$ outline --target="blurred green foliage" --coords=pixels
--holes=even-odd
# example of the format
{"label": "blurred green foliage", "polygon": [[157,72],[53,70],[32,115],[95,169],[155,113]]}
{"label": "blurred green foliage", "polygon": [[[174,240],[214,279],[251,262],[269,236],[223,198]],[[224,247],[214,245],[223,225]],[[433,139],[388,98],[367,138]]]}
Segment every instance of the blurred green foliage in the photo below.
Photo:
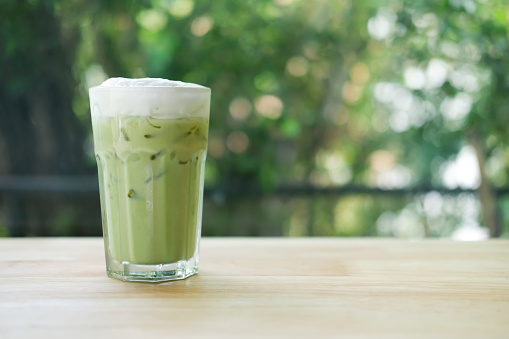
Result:
{"label": "blurred green foliage", "polygon": [[[73,58],[72,67],[60,70],[72,74],[76,87],[71,98],[73,114],[88,131],[84,156],[93,167],[93,154],[90,144],[90,122],[87,90],[109,77],[159,77],[198,83],[212,88],[209,153],[207,163],[206,185],[220,190],[205,204],[204,233],[212,235],[317,235],[450,236],[458,227],[468,224],[482,224],[509,234],[507,202],[498,203],[495,189],[508,186],[509,66],[509,3],[503,0],[352,1],[254,0],[217,2],[198,0],[107,1],[91,0],[3,1],[0,12],[12,14],[11,26],[0,23],[5,39],[0,55],[4,70],[11,65],[24,66],[14,59],[33,41],[25,22],[18,19],[39,5],[52,13],[61,35],[48,37],[46,44],[63,44]],[[270,193],[282,185],[309,185],[320,187],[358,185],[381,189],[411,189],[416,186],[480,189],[480,198],[470,194],[452,198],[435,192],[391,198],[365,195],[249,198],[232,201],[221,196],[221,192],[261,190]],[[56,218],[60,234],[72,218],[72,209],[66,209]],[[23,70],[10,85],[23,92]],[[52,55],[41,52],[37,56],[50,59]],[[497,205],[492,211],[492,199]]]}

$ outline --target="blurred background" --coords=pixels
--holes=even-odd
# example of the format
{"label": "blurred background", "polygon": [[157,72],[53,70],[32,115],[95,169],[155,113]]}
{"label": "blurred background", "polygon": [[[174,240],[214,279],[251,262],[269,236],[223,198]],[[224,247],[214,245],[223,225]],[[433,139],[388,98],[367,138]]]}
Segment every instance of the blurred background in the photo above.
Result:
{"label": "blurred background", "polygon": [[88,89],[110,77],[159,77],[202,84],[212,89],[209,150],[206,169],[203,235],[213,236],[375,236],[409,238],[437,237],[470,240],[509,236],[509,3],[505,0],[365,0],[232,0],[216,1],[194,0],[1,0],[0,13],[0,236],[102,235],[96,167],[92,142]]}

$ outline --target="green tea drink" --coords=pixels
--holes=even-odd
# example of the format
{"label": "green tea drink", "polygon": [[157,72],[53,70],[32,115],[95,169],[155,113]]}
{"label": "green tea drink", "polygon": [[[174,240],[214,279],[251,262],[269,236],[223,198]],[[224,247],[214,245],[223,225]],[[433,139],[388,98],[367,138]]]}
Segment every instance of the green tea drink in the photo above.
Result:
{"label": "green tea drink", "polygon": [[205,118],[153,119],[140,116],[128,117],[94,117],[93,125],[96,147],[96,156],[99,170],[105,222],[111,256],[121,262],[150,265],[161,263],[171,263],[192,258],[196,249],[201,174],[206,150],[208,122]]}
{"label": "green tea drink", "polygon": [[160,79],[126,79],[114,78],[90,90],[94,141],[99,174],[99,180],[107,269],[109,276],[125,280],[158,281],[184,278],[197,272],[202,208],[203,174],[207,145],[210,90],[205,87]]}

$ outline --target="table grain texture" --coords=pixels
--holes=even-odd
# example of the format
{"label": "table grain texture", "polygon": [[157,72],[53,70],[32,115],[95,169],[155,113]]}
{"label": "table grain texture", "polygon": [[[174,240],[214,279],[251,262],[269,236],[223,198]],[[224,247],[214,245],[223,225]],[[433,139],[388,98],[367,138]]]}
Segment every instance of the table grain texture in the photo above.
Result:
{"label": "table grain texture", "polygon": [[509,338],[509,240],[492,240],[481,242],[454,242],[446,240],[407,241],[390,239],[299,238],[202,238],[200,273],[185,280],[161,283],[130,283],[108,278],[105,273],[103,244],[101,238],[12,238],[0,240],[0,338],[236,338]]}

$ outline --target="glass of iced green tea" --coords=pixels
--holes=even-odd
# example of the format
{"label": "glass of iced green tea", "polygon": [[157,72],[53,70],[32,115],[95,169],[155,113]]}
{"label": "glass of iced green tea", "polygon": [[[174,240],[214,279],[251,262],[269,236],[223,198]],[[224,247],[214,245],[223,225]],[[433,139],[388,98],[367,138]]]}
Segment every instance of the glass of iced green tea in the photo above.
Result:
{"label": "glass of iced green tea", "polygon": [[210,89],[199,85],[161,79],[137,79],[111,78],[99,86],[89,88],[95,153],[97,159],[107,272],[108,276],[127,281],[161,281],[182,279],[198,272],[199,244],[201,232],[204,166],[206,157],[210,100]]}

